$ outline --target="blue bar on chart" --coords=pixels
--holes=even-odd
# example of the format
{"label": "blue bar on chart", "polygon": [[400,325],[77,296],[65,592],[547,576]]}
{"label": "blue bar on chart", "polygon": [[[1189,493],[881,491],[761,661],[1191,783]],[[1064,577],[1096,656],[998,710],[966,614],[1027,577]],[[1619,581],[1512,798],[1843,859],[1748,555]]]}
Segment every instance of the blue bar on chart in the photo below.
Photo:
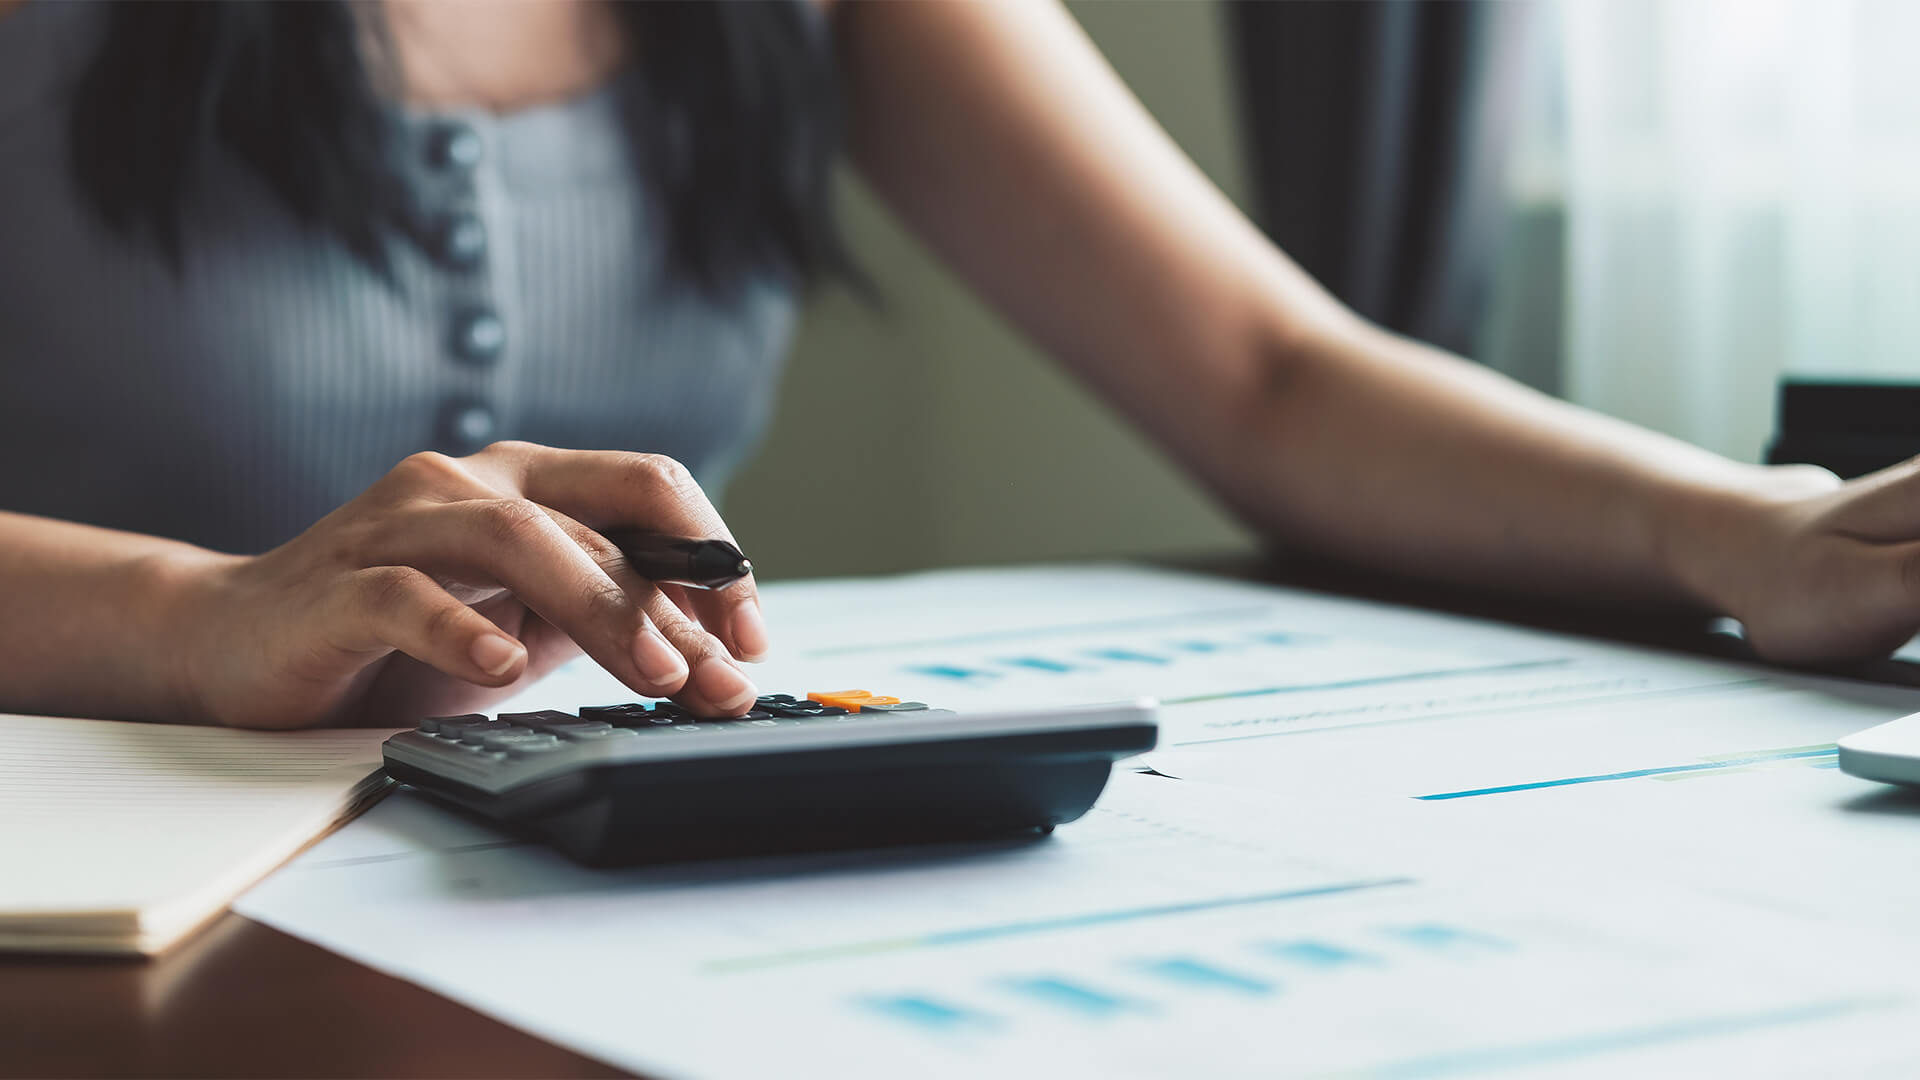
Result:
{"label": "blue bar on chart", "polygon": [[1278,989],[1275,983],[1246,974],[1223,969],[1195,958],[1182,956],[1143,961],[1140,965],[1142,970],[1157,977],[1186,986],[1205,989],[1230,991],[1252,996],[1266,996]]}
{"label": "blue bar on chart", "polygon": [[1203,655],[1217,653],[1231,647],[1222,643],[1204,640],[1187,640],[1173,643],[1173,647],[1179,650]]}
{"label": "blue bar on chart", "polygon": [[1486,934],[1444,925],[1432,923],[1380,928],[1383,934],[1408,944],[1436,951],[1510,951],[1513,947],[1508,941]]}
{"label": "blue bar on chart", "polygon": [[1323,942],[1309,941],[1267,943],[1261,947],[1263,951],[1277,958],[1315,969],[1332,969],[1356,966],[1377,967],[1382,965],[1381,959],[1374,955]]}
{"label": "blue bar on chart", "polygon": [[912,995],[895,996],[872,996],[859,999],[859,1004],[869,1010],[920,1029],[943,1032],[971,1028],[989,1028],[998,1026],[999,1019],[989,1014],[947,1004],[928,997]]}
{"label": "blue bar on chart", "polygon": [[1167,658],[1149,653],[1123,648],[1107,648],[1103,649],[1088,650],[1087,655],[1100,659],[1123,663],[1134,663],[1164,666],[1173,662]]}
{"label": "blue bar on chart", "polygon": [[989,681],[1000,677],[999,673],[982,669],[973,669],[950,665],[921,665],[908,667],[904,670],[910,673],[950,679],[965,682]]}
{"label": "blue bar on chart", "polygon": [[1037,976],[1003,980],[1007,989],[1040,1002],[1088,1017],[1102,1018],[1123,1013],[1152,1011],[1145,1003],[1107,993],[1057,976]]}
{"label": "blue bar on chart", "polygon": [[1254,634],[1255,639],[1270,645],[1287,646],[1298,646],[1318,643],[1326,640],[1323,635],[1309,634],[1286,631],[1265,631]]}
{"label": "blue bar on chart", "polygon": [[1067,673],[1085,669],[1078,665],[1042,657],[1029,657],[1002,658],[999,662],[1011,666],[1053,674]]}

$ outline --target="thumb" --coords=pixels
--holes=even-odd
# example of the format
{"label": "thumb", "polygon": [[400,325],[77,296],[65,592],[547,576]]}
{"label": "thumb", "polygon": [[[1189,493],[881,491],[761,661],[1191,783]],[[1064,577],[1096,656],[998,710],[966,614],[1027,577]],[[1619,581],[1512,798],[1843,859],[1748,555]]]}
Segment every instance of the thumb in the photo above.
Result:
{"label": "thumb", "polygon": [[1847,482],[1836,493],[1838,505],[1829,520],[1834,528],[1855,538],[1877,543],[1900,543],[1920,539],[1920,456]]}

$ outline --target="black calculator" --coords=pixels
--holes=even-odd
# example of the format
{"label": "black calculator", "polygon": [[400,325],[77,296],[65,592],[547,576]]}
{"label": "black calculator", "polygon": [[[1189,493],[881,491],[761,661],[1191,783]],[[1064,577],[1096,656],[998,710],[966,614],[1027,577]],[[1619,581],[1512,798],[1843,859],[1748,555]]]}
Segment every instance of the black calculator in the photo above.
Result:
{"label": "black calculator", "polygon": [[960,712],[858,690],[762,696],[744,716],[707,720],[664,700],[485,716],[478,714],[428,718],[384,743],[385,770],[395,779],[509,830],[547,842],[583,864],[600,866],[1040,834],[1083,816],[1103,790],[1115,761],[1154,748],[1158,732],[1152,701],[1003,712]]}

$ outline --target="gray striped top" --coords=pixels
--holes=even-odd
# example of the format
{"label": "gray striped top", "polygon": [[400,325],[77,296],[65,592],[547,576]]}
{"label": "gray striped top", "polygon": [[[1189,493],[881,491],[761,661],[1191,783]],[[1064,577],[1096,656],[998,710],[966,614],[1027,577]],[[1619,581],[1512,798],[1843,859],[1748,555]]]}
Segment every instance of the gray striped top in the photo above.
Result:
{"label": "gray striped top", "polygon": [[658,205],[632,166],[613,93],[502,115],[471,111],[401,114],[410,152],[406,179],[423,226],[396,248],[396,288],[296,223],[250,173],[230,161],[208,171],[202,192],[219,214],[190,235],[184,275],[174,275],[155,252],[111,236],[78,200],[65,164],[69,85],[88,60],[99,22],[92,5],[39,1],[0,19],[0,508],[175,537],[226,551],[257,552],[285,540],[365,488],[405,455],[429,447],[462,454],[498,438],[520,438],[557,446],[638,449],[676,456],[714,492],[764,427],[792,320],[793,298],[771,282],[719,305],[664,276]]}

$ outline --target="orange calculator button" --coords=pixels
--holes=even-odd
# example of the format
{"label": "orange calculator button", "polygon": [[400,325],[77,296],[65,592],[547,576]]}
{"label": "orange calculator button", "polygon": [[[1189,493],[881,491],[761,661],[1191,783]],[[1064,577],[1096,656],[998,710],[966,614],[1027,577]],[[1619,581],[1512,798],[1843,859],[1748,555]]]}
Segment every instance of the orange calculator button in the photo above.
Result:
{"label": "orange calculator button", "polygon": [[844,690],[825,692],[809,692],[806,698],[826,705],[844,708],[857,713],[863,705],[893,705],[901,703],[901,698],[876,695],[864,690]]}

